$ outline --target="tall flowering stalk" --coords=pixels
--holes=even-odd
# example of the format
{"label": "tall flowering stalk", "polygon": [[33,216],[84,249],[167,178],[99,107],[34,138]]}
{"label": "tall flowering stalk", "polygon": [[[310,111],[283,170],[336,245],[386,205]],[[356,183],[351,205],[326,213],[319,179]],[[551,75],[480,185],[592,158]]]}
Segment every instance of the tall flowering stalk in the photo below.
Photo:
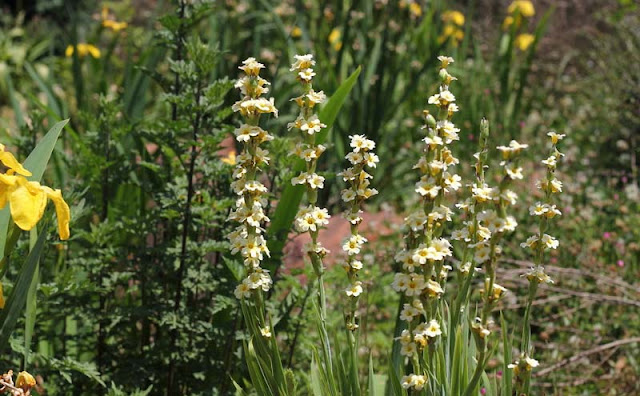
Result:
{"label": "tall flowering stalk", "polygon": [[262,260],[270,254],[263,234],[265,230],[264,226],[269,220],[264,211],[267,204],[266,194],[268,189],[260,180],[262,166],[268,165],[270,160],[268,151],[260,147],[261,144],[272,140],[273,136],[259,126],[261,116],[267,114],[279,115],[272,98],[267,99],[261,96],[268,92],[269,82],[259,76],[259,71],[265,67],[253,58],[247,58],[239,68],[246,74],[238,80],[235,85],[241,92],[243,98],[232,106],[233,110],[240,113],[244,119],[243,124],[235,130],[236,139],[243,145],[241,154],[236,157],[236,167],[233,174],[232,188],[238,196],[235,210],[230,213],[229,219],[236,221],[240,224],[229,236],[231,242],[232,254],[240,253],[244,261],[246,276],[235,290],[235,296],[240,299],[243,315],[250,337],[245,346],[245,355],[253,385],[259,395],[295,395],[295,383],[292,372],[283,368],[271,321],[265,309],[265,295],[272,287],[272,280],[267,270],[261,267]]}
{"label": "tall flowering stalk", "polygon": [[442,314],[438,303],[443,295],[448,272],[452,268],[443,261],[452,255],[451,246],[448,240],[442,237],[445,221],[451,221],[451,210],[444,203],[446,194],[459,189],[461,178],[457,174],[448,172],[449,167],[459,163],[447,145],[459,139],[458,135],[459,129],[450,121],[459,108],[455,103],[455,97],[449,90],[450,83],[456,79],[447,72],[448,65],[453,62],[453,58],[441,56],[439,59],[441,63],[439,74],[441,81],[439,92],[429,98],[428,103],[437,106],[436,118],[425,110],[424,115],[426,123],[422,128],[426,132],[424,154],[414,168],[419,169],[422,175],[420,181],[416,183],[415,191],[421,196],[422,209],[409,215],[405,220],[407,231],[405,248],[396,255],[396,259],[402,266],[402,271],[396,274],[393,284],[394,289],[403,294],[405,303],[400,314],[400,319],[406,322],[406,329],[400,334],[401,352],[411,362],[411,373],[403,377],[401,387],[411,391],[421,391],[428,383],[428,374],[438,338],[442,333],[441,326]]}
{"label": "tall flowering stalk", "polygon": [[379,160],[378,156],[374,153],[375,143],[362,135],[349,135],[352,150],[345,157],[352,165],[339,174],[349,186],[341,192],[342,201],[350,205],[350,209],[346,212],[345,217],[350,223],[350,235],[343,243],[342,248],[347,256],[343,266],[346,271],[350,284],[345,291],[346,296],[350,299],[345,314],[345,324],[347,329],[353,332],[359,328],[356,313],[358,298],[363,291],[362,283],[358,278],[358,274],[363,265],[362,261],[357,258],[366,242],[366,238],[359,234],[359,226],[363,220],[361,216],[364,201],[377,194],[377,190],[369,187],[372,175],[366,172],[365,168],[375,168]]}
{"label": "tall flowering stalk", "polygon": [[278,113],[273,98],[268,99],[261,97],[268,92],[268,82],[259,76],[260,69],[265,67],[253,58],[247,58],[239,68],[246,74],[234,84],[242,92],[243,98],[233,105],[233,110],[240,113],[244,119],[244,123],[235,130],[236,139],[243,145],[241,154],[236,157],[236,167],[233,174],[234,180],[232,187],[238,196],[235,210],[230,213],[229,220],[237,221],[239,225],[229,236],[232,246],[232,253],[240,253],[244,261],[246,276],[235,290],[235,296],[244,301],[252,301],[258,316],[249,318],[245,316],[245,320],[256,320],[264,337],[271,337],[270,328],[264,310],[264,293],[270,289],[272,282],[269,272],[261,267],[261,261],[270,254],[263,234],[263,224],[269,221],[263,209],[266,205],[265,195],[268,190],[259,180],[261,167],[269,163],[269,152],[259,146],[263,143],[272,140],[273,136],[259,126],[260,117],[264,114],[273,114],[277,117]]}
{"label": "tall flowering stalk", "polygon": [[315,62],[312,54],[295,55],[295,61],[289,70],[295,72],[297,80],[302,84],[303,94],[292,99],[300,107],[300,112],[296,120],[288,124],[288,130],[298,129],[302,140],[296,144],[295,154],[305,162],[307,168],[291,180],[292,185],[300,185],[306,187],[307,206],[301,208],[296,215],[294,223],[295,229],[301,233],[308,233],[312,241],[303,248],[312,266],[317,281],[317,323],[322,345],[322,370],[330,389],[338,389],[333,372],[333,360],[329,337],[326,327],[327,310],[324,280],[325,270],[323,260],[328,251],[318,240],[319,231],[328,224],[330,218],[327,209],[317,206],[318,190],[324,187],[325,178],[317,173],[318,160],[327,147],[316,142],[317,134],[327,126],[319,120],[316,110],[316,106],[326,101],[326,96],[323,91],[314,91],[312,83],[313,78],[316,74],[313,69]]}
{"label": "tall flowering stalk", "polygon": [[563,183],[554,176],[557,164],[561,159],[563,155],[557,148],[557,143],[566,136],[552,131],[547,134],[550,138],[551,148],[549,157],[541,162],[547,167],[546,177],[538,182],[536,187],[544,193],[543,200],[535,203],[529,210],[530,214],[538,218],[538,233],[529,237],[521,246],[532,251],[534,258],[534,265],[526,275],[529,282],[528,297],[523,324],[522,332],[521,357],[508,367],[513,368],[516,379],[516,390],[519,395],[530,395],[531,370],[538,366],[538,361],[532,358],[532,348],[530,344],[530,319],[532,303],[535,297],[539,284],[544,283],[553,283],[552,279],[545,273],[543,265],[546,250],[556,249],[559,245],[559,241],[554,237],[546,233],[549,227],[549,221],[562,213],[554,203],[554,195],[562,192]]}
{"label": "tall flowering stalk", "polygon": [[[522,169],[519,165],[520,154],[529,146],[512,140],[509,145],[496,147],[502,153],[501,169],[502,177],[498,187],[489,187],[485,181],[484,171],[487,158],[487,141],[489,133],[488,122],[484,119],[481,124],[480,152],[476,153],[476,182],[471,185],[471,199],[458,206],[466,209],[472,221],[464,223],[464,228],[454,232],[453,238],[463,240],[466,244],[463,255],[462,275],[467,275],[462,289],[463,293],[467,292],[476,264],[483,266],[484,275],[481,316],[475,318],[471,325],[477,351],[476,359],[477,363],[474,373],[466,387],[464,395],[472,395],[481,377],[489,357],[487,354],[489,349],[488,340],[493,322],[490,315],[507,290],[496,282],[497,263],[502,251],[500,243],[504,235],[515,230],[517,223],[514,217],[507,214],[507,209],[516,203],[517,195],[509,188],[513,181],[523,178]],[[472,251],[471,261],[466,261],[469,256]]]}
{"label": "tall flowering stalk", "polygon": [[[348,185],[341,193],[342,200],[351,206],[345,215],[350,224],[350,236],[343,242],[342,249],[347,255],[343,266],[347,274],[350,285],[346,288],[347,306],[344,313],[344,317],[349,348],[349,373],[352,377],[351,384],[358,385],[357,355],[357,340],[356,333],[359,327],[357,312],[358,300],[363,291],[362,282],[357,275],[363,267],[363,263],[358,258],[367,239],[359,233],[359,226],[363,220],[361,216],[364,201],[377,194],[377,190],[369,187],[372,176],[365,169],[375,168],[379,160],[378,156],[374,153],[375,143],[362,135],[353,135],[349,137],[352,150],[345,157],[351,165],[339,174]],[[353,394],[359,394],[359,389],[353,389]]]}
{"label": "tall flowering stalk", "polygon": [[327,148],[323,144],[316,144],[316,134],[326,127],[319,119],[315,111],[315,106],[324,102],[326,97],[323,91],[313,91],[312,80],[316,73],[311,68],[316,64],[311,54],[306,55],[295,55],[296,60],[292,65],[290,71],[295,72],[298,80],[301,84],[303,89],[303,94],[293,99],[300,108],[300,113],[294,122],[288,124],[288,129],[298,129],[302,138],[301,142],[297,143],[295,153],[306,163],[306,170],[291,179],[292,185],[305,185],[308,205],[299,210],[295,219],[295,227],[298,232],[310,234],[311,242],[305,249],[318,280],[318,303],[323,322],[326,318],[326,302],[324,286],[324,266],[322,260],[328,252],[318,240],[319,230],[327,225],[330,217],[326,208],[316,206],[318,194],[318,190],[324,187],[325,178],[316,173],[318,160]]}

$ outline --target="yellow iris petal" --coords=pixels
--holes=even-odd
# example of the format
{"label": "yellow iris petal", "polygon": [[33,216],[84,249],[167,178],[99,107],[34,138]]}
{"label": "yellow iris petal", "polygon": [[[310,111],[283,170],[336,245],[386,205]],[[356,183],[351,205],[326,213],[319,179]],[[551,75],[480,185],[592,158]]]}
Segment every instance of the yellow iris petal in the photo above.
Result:
{"label": "yellow iris petal", "polygon": [[87,48],[88,53],[90,53],[93,58],[100,58],[101,54],[100,50],[96,47],[90,44],[88,44],[86,48]]}
{"label": "yellow iris petal", "polygon": [[13,186],[15,186],[17,180],[17,176],[9,175],[4,174],[0,173],[0,209],[5,208],[9,196]]}
{"label": "yellow iris petal", "polygon": [[9,200],[12,217],[17,226],[23,230],[29,230],[33,228],[42,217],[47,203],[47,196],[38,182],[29,182],[25,180],[19,181],[18,185],[9,195]]}
{"label": "yellow iris petal", "polygon": [[16,159],[11,152],[4,151],[0,153],[0,161],[7,167],[11,169],[15,172],[24,176],[30,176],[33,174],[23,167]]}
{"label": "yellow iris petal", "polygon": [[69,229],[70,217],[70,209],[67,203],[65,202],[59,189],[54,190],[46,186],[42,188],[46,193],[47,197],[52,200],[55,206],[57,218],[58,228],[59,235],[61,240],[65,240],[69,239],[70,233]]}

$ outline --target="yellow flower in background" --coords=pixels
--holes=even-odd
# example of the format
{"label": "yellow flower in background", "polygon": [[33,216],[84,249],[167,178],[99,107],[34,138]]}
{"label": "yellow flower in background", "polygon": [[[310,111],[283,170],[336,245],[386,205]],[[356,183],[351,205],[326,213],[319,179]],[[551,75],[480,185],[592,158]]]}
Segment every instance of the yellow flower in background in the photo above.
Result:
{"label": "yellow flower in background", "polygon": [[[514,22],[514,18],[511,16],[507,16],[504,20],[502,25],[502,29],[505,30],[507,30]],[[517,27],[520,25],[518,24],[516,27]]]}
{"label": "yellow flower in background", "polygon": [[525,51],[533,42],[535,38],[532,34],[525,33],[518,35],[515,39],[515,44],[520,50]]}
{"label": "yellow flower in background", "polygon": [[298,38],[302,36],[302,31],[300,27],[296,26],[292,29],[291,33],[291,37],[296,38]]}
{"label": "yellow flower in background", "polygon": [[3,309],[5,305],[5,299],[3,294],[3,290],[2,283],[0,283],[0,309]]}
{"label": "yellow flower in background", "polygon": [[417,2],[411,2],[409,5],[409,9],[410,13],[417,17],[420,17],[422,14],[422,10],[420,6]]}
{"label": "yellow flower in background", "polygon": [[451,23],[458,26],[463,26],[465,22],[465,16],[461,12],[454,10],[448,10],[450,11],[445,11],[442,15],[442,20],[447,23]]}
{"label": "yellow flower in background", "polygon": [[509,14],[514,14],[517,10],[521,16],[526,17],[531,17],[535,15],[535,9],[531,1],[527,0],[514,0],[510,5],[507,10]]}
{"label": "yellow flower in background", "polygon": [[453,46],[457,46],[464,37],[464,33],[462,29],[459,28],[465,24],[465,16],[461,12],[454,10],[449,10],[444,12],[441,16],[442,21],[445,22],[442,34],[439,36],[438,41],[441,44],[450,39],[452,39]]}
{"label": "yellow flower in background", "polygon": [[104,20],[101,25],[107,28],[108,28],[117,33],[124,29],[128,26],[128,22],[119,22],[112,20]]}
{"label": "yellow flower in background", "polygon": [[115,20],[110,18],[109,11],[108,7],[104,6],[101,12],[102,26],[108,28],[117,33],[124,29],[128,26],[128,22],[119,22]]}
{"label": "yellow flower in background", "polygon": [[101,11],[101,19],[104,20],[108,19],[109,15],[109,8],[107,6],[103,6],[102,10]]}
{"label": "yellow flower in background", "polygon": [[236,163],[236,152],[235,150],[231,150],[226,157],[224,157],[220,160],[224,163],[231,165],[235,165]]}
{"label": "yellow flower in background", "polygon": [[70,234],[69,230],[70,210],[59,189],[54,190],[37,182],[27,180],[25,176],[32,176],[30,172],[23,167],[10,152],[4,151],[4,146],[0,144],[0,161],[9,169],[4,173],[0,173],[0,209],[5,207],[8,201],[13,220],[21,230],[31,230],[43,216],[48,200],[52,200],[56,210],[59,236],[63,240],[69,239]]}
{"label": "yellow flower in background", "polygon": [[441,44],[451,38],[454,46],[457,46],[464,37],[464,33],[461,29],[456,26],[451,24],[444,25],[443,33],[439,36],[438,41]]}
{"label": "yellow flower in background", "polygon": [[100,58],[101,54],[100,50],[96,47],[90,44],[83,43],[79,43],[75,48],[71,45],[68,46],[65,51],[65,57],[71,57],[74,53],[76,48],[78,52],[78,57],[82,58],[90,54],[94,58]]}
{"label": "yellow flower in background", "polygon": [[341,37],[341,33],[339,29],[338,28],[334,28],[331,32],[328,37],[328,41],[333,47],[336,51],[340,50],[342,46]]}

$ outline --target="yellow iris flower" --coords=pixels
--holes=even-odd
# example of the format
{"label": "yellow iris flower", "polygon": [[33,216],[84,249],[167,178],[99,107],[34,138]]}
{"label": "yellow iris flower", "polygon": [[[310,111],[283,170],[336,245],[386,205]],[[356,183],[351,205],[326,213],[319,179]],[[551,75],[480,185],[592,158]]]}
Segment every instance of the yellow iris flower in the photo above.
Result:
{"label": "yellow iris flower", "polygon": [[235,150],[231,150],[226,157],[224,157],[220,160],[223,162],[230,165],[235,165],[236,163],[236,152]]}
{"label": "yellow iris flower", "polygon": [[445,22],[442,34],[438,37],[438,42],[442,44],[450,38],[451,38],[454,46],[457,46],[460,41],[464,38],[464,32],[460,27],[464,26],[465,20],[464,14],[458,11],[454,10],[449,10],[444,12],[441,16],[442,21]]}
{"label": "yellow iris flower", "polygon": [[94,58],[100,58],[101,54],[100,50],[96,47],[90,44],[82,43],[78,43],[75,49],[72,45],[68,46],[65,51],[65,57],[71,57],[77,48],[79,58],[82,58],[89,54]]}
{"label": "yellow iris flower", "polygon": [[535,9],[531,1],[525,0],[514,0],[510,5],[507,10],[508,14],[513,14],[518,10],[521,15],[526,18],[531,17],[535,15]]}
{"label": "yellow iris flower", "polygon": [[4,150],[4,145],[0,144],[0,162],[9,169],[4,173],[0,173],[0,209],[5,207],[8,201],[13,220],[21,230],[31,230],[43,216],[48,200],[52,200],[56,210],[59,236],[63,240],[69,239],[70,234],[69,228],[70,216],[70,210],[59,189],[54,190],[35,181],[30,181],[25,178],[32,174],[20,164],[10,152]]}
{"label": "yellow iris flower", "polygon": [[330,32],[330,33],[328,37],[328,42],[333,45],[334,50],[338,51],[340,50],[342,46],[341,37],[341,33],[339,29],[335,28]]}
{"label": "yellow iris flower", "polygon": [[448,23],[452,23],[458,26],[463,26],[465,22],[465,16],[461,12],[454,10],[451,10],[443,12],[442,17],[441,17],[443,21]]}
{"label": "yellow iris flower", "polygon": [[101,12],[102,26],[108,28],[117,33],[122,30],[128,27],[128,22],[119,22],[110,18],[109,8],[104,5]]}
{"label": "yellow iris flower", "polygon": [[301,28],[297,26],[295,26],[291,31],[291,37],[294,38],[298,38],[302,36],[302,32],[303,33]]}
{"label": "yellow iris flower", "polygon": [[420,6],[417,2],[411,2],[409,5],[409,9],[411,13],[412,14],[417,17],[420,17],[422,14],[422,10]]}
{"label": "yellow iris flower", "polygon": [[532,44],[534,40],[534,36],[532,34],[524,33],[517,36],[514,43],[516,47],[517,47],[521,50],[524,51]]}
{"label": "yellow iris flower", "polygon": [[112,20],[105,20],[102,22],[102,26],[108,28],[117,33],[122,30],[126,28],[127,28],[128,24],[127,22],[119,22]]}

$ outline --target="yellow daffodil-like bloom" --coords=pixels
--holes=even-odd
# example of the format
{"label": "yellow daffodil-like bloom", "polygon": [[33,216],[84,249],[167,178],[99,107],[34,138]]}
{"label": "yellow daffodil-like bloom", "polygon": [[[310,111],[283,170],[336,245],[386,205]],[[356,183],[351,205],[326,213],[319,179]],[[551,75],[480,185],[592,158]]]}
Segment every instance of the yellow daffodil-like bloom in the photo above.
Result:
{"label": "yellow daffodil-like bloom", "polygon": [[535,15],[535,9],[531,1],[527,0],[515,0],[510,5],[507,10],[509,14],[514,14],[517,10],[520,15],[527,18]]}
{"label": "yellow daffodil-like bloom", "polygon": [[83,43],[79,43],[75,48],[71,45],[68,46],[65,51],[65,57],[71,57],[74,53],[75,49],[77,49],[79,58],[82,58],[90,54],[94,58],[100,58],[101,54],[100,50],[96,47],[90,44]]}
{"label": "yellow daffodil-like bloom", "polygon": [[339,29],[335,28],[331,31],[331,32],[328,37],[328,41],[333,47],[336,51],[340,50],[342,46],[341,37],[341,33]]}
{"label": "yellow daffodil-like bloom", "polygon": [[21,371],[18,375],[15,383],[16,387],[20,388],[26,391],[30,389],[36,385],[36,383],[35,379],[32,375],[25,371]]}
{"label": "yellow daffodil-like bloom", "polygon": [[520,50],[525,51],[533,42],[535,37],[531,34],[525,33],[517,36],[514,43]]}
{"label": "yellow daffodil-like bloom", "polygon": [[441,17],[444,22],[454,24],[458,26],[463,26],[465,22],[465,16],[461,12],[454,10],[450,10],[444,12]]}
{"label": "yellow daffodil-like bloom", "polygon": [[3,293],[3,288],[1,282],[0,284],[0,309],[3,309],[5,305],[5,299]]}
{"label": "yellow daffodil-like bloom", "polygon": [[30,181],[25,178],[32,174],[20,164],[10,152],[4,150],[4,146],[0,144],[0,160],[9,170],[5,173],[0,173],[0,210],[9,202],[11,215],[17,226],[23,230],[31,230],[43,216],[48,200],[51,199],[54,203],[57,215],[59,236],[63,240],[69,239],[69,234],[70,210],[59,189],[54,190],[35,181]]}

